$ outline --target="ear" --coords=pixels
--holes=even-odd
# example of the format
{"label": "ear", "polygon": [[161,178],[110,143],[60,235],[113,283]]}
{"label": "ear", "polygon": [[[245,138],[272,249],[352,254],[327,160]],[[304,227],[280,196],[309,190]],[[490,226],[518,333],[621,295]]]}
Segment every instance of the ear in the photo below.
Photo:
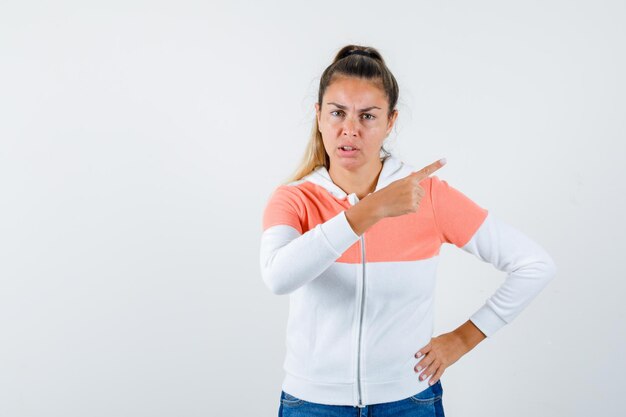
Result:
{"label": "ear", "polygon": [[315,103],[315,107],[316,115],[318,126],[319,126],[320,109],[319,103]]}
{"label": "ear", "polygon": [[390,117],[389,118],[388,123],[387,130],[386,134],[388,135],[391,131],[394,125],[398,115],[398,110],[396,109],[394,109]]}

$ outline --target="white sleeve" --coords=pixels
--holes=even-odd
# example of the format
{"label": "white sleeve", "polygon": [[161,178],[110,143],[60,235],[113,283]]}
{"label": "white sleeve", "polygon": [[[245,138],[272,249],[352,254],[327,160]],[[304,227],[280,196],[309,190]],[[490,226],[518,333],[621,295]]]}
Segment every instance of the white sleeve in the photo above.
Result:
{"label": "white sleeve", "polygon": [[345,215],[344,210],[333,217],[302,234],[293,227],[285,224],[279,224],[269,227],[262,233],[260,251],[260,263],[262,278],[271,291],[276,294],[287,294],[292,292],[321,275],[330,266],[351,246],[361,237],[353,231]]}
{"label": "white sleeve", "polygon": [[512,322],[519,313],[528,306],[531,302],[556,275],[556,266],[552,259],[544,249],[520,231],[496,217],[493,213],[489,212],[483,223],[469,241],[461,249],[476,256],[483,261],[491,263],[496,269],[507,273],[505,280],[500,286],[469,319],[488,337],[492,335],[503,326]]}

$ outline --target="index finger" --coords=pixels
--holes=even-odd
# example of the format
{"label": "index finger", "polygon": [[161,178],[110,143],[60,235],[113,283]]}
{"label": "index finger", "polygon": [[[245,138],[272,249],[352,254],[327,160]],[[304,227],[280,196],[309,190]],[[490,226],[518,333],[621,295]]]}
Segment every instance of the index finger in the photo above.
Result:
{"label": "index finger", "polygon": [[443,158],[430,164],[421,169],[421,170],[413,172],[413,174],[416,174],[420,180],[427,177],[440,168],[446,164],[446,158]]}

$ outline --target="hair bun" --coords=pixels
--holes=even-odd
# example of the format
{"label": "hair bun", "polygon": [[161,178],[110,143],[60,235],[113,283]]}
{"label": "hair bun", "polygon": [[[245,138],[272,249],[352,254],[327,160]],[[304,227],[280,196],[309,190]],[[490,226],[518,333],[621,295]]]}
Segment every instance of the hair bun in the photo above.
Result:
{"label": "hair bun", "polygon": [[345,55],[346,57],[352,55],[361,55],[366,56],[372,58],[374,58],[372,54],[369,52],[365,50],[356,49],[351,51],[350,51]]}

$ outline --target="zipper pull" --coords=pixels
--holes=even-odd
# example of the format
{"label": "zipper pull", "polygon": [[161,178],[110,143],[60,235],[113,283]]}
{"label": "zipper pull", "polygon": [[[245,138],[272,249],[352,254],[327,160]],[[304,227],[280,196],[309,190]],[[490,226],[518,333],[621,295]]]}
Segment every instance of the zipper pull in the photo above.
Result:
{"label": "zipper pull", "polygon": [[352,193],[348,195],[348,200],[351,205],[355,205],[359,200],[358,195],[357,197],[356,193]]}

